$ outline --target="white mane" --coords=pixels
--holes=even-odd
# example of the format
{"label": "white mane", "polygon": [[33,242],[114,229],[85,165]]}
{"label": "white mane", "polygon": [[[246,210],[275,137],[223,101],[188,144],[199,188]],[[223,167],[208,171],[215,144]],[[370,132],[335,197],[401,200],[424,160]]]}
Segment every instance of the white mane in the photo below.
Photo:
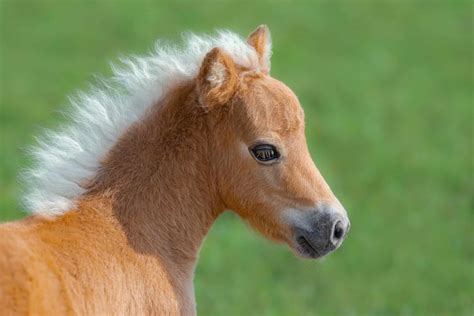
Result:
{"label": "white mane", "polygon": [[101,160],[124,131],[133,123],[139,120],[147,108],[162,99],[169,89],[178,82],[195,78],[205,54],[215,47],[223,48],[239,65],[251,68],[258,68],[258,58],[254,49],[243,39],[234,33],[227,31],[221,31],[214,37],[190,34],[184,35],[185,43],[184,47],[167,46],[158,41],[153,52],[147,56],[122,59],[122,67],[112,66],[114,76],[87,94],[81,93],[71,101],[72,107],[71,116],[72,122],[56,132],[46,134],[32,151],[35,161],[34,167],[25,173],[28,191],[24,199],[25,205],[31,212],[54,215],[62,213],[74,207],[74,200],[85,192],[81,184],[95,175]]}

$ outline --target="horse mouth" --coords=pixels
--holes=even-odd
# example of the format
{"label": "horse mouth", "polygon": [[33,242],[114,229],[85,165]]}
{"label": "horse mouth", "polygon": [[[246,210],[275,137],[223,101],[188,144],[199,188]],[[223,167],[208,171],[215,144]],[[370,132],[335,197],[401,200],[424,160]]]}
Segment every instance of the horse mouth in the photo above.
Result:
{"label": "horse mouth", "polygon": [[296,245],[295,249],[301,257],[316,259],[322,256],[310,243],[304,236],[298,236],[296,239]]}

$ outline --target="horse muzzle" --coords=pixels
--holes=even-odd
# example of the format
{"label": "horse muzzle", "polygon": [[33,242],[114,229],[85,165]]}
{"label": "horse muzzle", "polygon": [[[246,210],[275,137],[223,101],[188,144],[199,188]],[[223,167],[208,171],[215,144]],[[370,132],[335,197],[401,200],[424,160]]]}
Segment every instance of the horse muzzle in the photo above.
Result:
{"label": "horse muzzle", "polygon": [[292,246],[300,256],[307,258],[320,258],[338,248],[342,243],[348,232],[350,227],[350,223],[344,210],[340,210],[339,207],[332,207],[326,204],[320,204],[316,209],[302,212],[297,220],[292,226],[293,238]]}

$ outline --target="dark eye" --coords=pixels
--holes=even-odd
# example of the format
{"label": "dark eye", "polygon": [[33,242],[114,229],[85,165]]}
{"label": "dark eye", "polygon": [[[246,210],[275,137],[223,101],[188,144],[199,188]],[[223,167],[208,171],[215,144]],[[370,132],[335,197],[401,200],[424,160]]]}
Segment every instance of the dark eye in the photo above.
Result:
{"label": "dark eye", "polygon": [[267,144],[263,144],[261,145],[257,145],[252,148],[250,150],[255,159],[256,159],[261,162],[267,163],[272,162],[280,157],[280,153],[277,150],[275,146]]}

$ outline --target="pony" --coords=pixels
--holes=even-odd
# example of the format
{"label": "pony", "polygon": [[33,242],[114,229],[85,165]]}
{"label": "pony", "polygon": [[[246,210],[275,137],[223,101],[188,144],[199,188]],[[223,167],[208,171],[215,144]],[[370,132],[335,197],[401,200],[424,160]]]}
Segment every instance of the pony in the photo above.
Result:
{"label": "pony", "polygon": [[221,31],[213,36],[186,35],[184,47],[166,46],[160,42],[149,56],[123,59],[123,66],[114,66],[112,79],[73,99],[72,122],[55,133],[47,134],[32,151],[37,163],[25,174],[30,190],[25,195],[25,205],[33,214],[25,219],[0,225],[0,310],[3,315],[111,314],[116,315],[192,315],[196,313],[193,277],[200,247],[213,222],[226,210],[232,210],[264,236],[276,242],[287,244],[296,255],[306,258],[319,258],[338,248],[349,230],[349,220],[346,212],[314,164],[307,147],[304,128],[304,112],[296,96],[286,85],[270,76],[271,37],[268,27],[260,26],[245,39],[229,31]]}

